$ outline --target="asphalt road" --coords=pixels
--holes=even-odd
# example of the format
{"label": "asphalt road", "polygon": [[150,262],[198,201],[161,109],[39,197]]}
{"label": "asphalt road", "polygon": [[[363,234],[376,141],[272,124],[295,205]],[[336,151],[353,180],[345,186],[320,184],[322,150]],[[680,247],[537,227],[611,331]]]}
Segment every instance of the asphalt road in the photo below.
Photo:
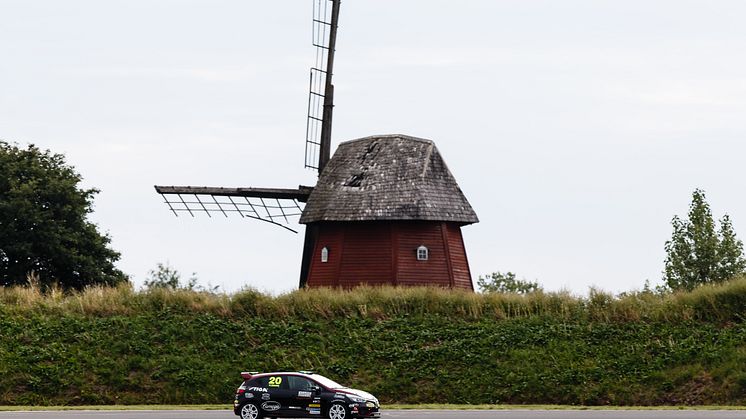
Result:
{"label": "asphalt road", "polygon": [[[479,411],[412,410],[397,411],[383,411],[383,418],[399,418],[456,419],[460,418],[473,419],[624,419],[670,419],[674,418],[693,419],[715,419],[746,418],[746,411],[699,411],[649,410],[628,411],[610,410],[606,411],[592,410],[577,411],[569,410],[515,410]],[[57,411],[55,412],[0,412],[0,419],[133,419],[231,419],[238,418],[228,411]]]}

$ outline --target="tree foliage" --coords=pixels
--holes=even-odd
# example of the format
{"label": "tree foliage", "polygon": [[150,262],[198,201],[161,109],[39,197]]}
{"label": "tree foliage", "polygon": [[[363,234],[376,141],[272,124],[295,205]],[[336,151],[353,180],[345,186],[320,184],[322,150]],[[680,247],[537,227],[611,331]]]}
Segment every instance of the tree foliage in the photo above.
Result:
{"label": "tree foliage", "polygon": [[179,288],[181,275],[179,271],[166,264],[158,263],[156,268],[149,271],[148,276],[144,283],[144,286],[149,289],[159,288],[174,289],[174,290]]}
{"label": "tree foliage", "polygon": [[477,282],[480,291],[486,293],[513,293],[524,294],[544,290],[537,282],[528,281],[524,279],[517,279],[515,274],[511,272],[502,273],[500,272],[495,272],[488,275],[480,276]]}
{"label": "tree foliage", "polygon": [[92,201],[98,189],[80,189],[81,176],[70,166],[66,164],[63,155],[40,150],[32,144],[24,149],[0,140],[0,285],[25,284],[27,276],[32,272],[37,275],[42,285],[58,284],[64,288],[79,289],[95,284],[113,285],[127,280],[126,276],[113,265],[121,255],[109,247],[110,237],[99,232],[96,225],[87,220],[87,215],[92,212]]}
{"label": "tree foliage", "polygon": [[724,281],[730,279],[746,270],[746,261],[743,256],[743,244],[736,236],[728,215],[724,215],[719,221],[719,230],[713,218],[703,190],[696,189],[693,193],[687,220],[675,216],[672,220],[673,231],[672,238],[664,244],[667,255],[665,262],[664,280],[668,287],[675,290],[680,289],[690,290],[701,284]]}
{"label": "tree foliage", "polygon": [[144,282],[144,287],[149,290],[154,289],[188,290],[201,292],[216,293],[220,292],[220,286],[215,286],[210,283],[205,286],[199,284],[196,272],[193,272],[189,279],[182,286],[181,279],[181,273],[176,269],[172,267],[168,264],[158,263],[156,267],[148,272],[148,276]]}

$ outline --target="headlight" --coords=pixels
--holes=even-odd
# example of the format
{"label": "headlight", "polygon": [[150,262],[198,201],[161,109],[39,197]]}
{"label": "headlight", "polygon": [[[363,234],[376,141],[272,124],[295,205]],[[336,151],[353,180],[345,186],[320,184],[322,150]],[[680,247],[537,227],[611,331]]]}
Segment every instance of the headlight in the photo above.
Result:
{"label": "headlight", "polygon": [[346,396],[352,401],[358,403],[363,403],[367,400],[366,399],[359,397],[351,395]]}

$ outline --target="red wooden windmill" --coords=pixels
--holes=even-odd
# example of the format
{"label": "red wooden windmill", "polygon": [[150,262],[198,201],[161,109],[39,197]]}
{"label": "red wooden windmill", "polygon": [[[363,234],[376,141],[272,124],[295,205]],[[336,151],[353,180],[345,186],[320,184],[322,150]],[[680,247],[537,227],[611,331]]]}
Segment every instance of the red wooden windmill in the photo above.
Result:
{"label": "red wooden windmill", "polygon": [[296,189],[239,188],[179,186],[155,186],[174,213],[221,213],[226,216],[231,213],[276,224],[290,230],[286,225],[297,218],[306,228],[299,287],[331,286],[348,288],[358,285],[427,285],[474,290],[460,226],[477,223],[478,219],[432,141],[401,135],[374,136],[341,143],[334,156],[330,157],[333,102],[332,75],[340,0],[314,0],[314,45],[317,49],[317,63],[312,69],[306,144],[306,167],[319,170],[319,179],[315,186],[300,186]]}

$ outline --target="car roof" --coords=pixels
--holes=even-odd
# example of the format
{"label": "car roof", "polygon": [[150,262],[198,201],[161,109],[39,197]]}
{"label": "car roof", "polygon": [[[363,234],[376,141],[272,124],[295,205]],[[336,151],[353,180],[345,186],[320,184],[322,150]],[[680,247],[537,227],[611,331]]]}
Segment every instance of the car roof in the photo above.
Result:
{"label": "car roof", "polygon": [[246,379],[262,378],[263,377],[281,375],[292,375],[305,377],[309,378],[313,378],[314,375],[318,375],[311,372],[289,371],[279,372],[255,373],[248,373],[244,372],[240,375]]}

